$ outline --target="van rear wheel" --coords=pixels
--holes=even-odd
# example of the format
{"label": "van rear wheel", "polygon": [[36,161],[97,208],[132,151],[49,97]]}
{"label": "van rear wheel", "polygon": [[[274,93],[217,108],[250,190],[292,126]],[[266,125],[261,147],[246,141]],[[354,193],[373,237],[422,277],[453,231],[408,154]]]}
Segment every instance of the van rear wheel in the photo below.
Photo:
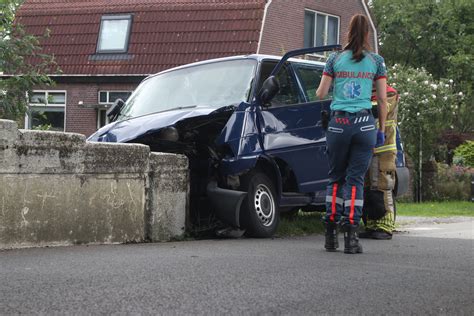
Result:
{"label": "van rear wheel", "polygon": [[277,230],[280,218],[279,217],[279,210],[275,186],[272,182],[263,172],[257,171],[252,171],[243,178],[242,185],[242,189],[247,190],[247,196],[244,200],[242,206],[242,223],[248,236],[262,238],[271,237]]}

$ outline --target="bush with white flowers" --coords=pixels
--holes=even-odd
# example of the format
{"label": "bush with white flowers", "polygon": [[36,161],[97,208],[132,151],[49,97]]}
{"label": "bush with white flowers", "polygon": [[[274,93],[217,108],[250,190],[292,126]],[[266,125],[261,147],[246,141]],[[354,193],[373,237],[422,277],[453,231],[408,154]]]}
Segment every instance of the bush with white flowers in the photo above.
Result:
{"label": "bush with white flowers", "polygon": [[454,128],[454,123],[459,114],[458,111],[464,100],[462,93],[457,93],[453,85],[453,81],[444,79],[438,81],[433,79],[432,75],[423,68],[415,68],[403,66],[396,64],[388,69],[388,83],[397,90],[400,96],[398,121],[399,126],[408,154],[417,162],[419,156],[420,146],[422,142],[423,160],[425,161],[430,159],[436,148],[435,144],[441,132]]}

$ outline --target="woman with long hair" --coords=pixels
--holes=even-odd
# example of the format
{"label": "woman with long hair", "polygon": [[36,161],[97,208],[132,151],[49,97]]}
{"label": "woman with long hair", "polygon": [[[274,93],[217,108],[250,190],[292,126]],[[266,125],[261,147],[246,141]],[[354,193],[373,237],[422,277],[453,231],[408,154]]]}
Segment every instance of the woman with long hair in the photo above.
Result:
{"label": "woman with long hair", "polygon": [[[328,58],[322,79],[316,93],[321,100],[328,94],[329,89],[333,84],[333,100],[331,104],[331,116],[326,135],[327,143],[327,152],[329,163],[329,183],[327,187],[326,206],[326,234],[325,247],[327,251],[335,251],[338,247],[337,231],[339,223],[344,233],[344,253],[362,253],[362,247],[359,243],[357,232],[362,213],[364,176],[367,170],[375,147],[383,145],[385,137],[384,132],[387,109],[386,88],[386,67],[382,57],[370,51],[370,47],[368,43],[369,31],[369,24],[365,15],[355,15],[351,18],[347,39],[347,43],[342,50],[331,54]],[[379,125],[377,129],[371,110],[371,98],[372,88],[374,81],[377,92]]]}

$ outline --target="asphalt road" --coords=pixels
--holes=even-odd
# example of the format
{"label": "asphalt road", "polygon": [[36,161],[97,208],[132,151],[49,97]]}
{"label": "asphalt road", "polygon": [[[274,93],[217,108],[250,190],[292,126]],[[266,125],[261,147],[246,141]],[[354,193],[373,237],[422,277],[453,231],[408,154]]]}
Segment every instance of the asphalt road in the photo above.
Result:
{"label": "asphalt road", "polygon": [[187,241],[173,243],[66,247],[0,251],[0,314],[108,314],[112,313],[127,314],[205,315],[224,314],[273,314],[310,315],[319,314],[390,315],[474,315],[473,276],[473,221],[455,224],[426,224],[410,227],[390,241],[363,240],[365,254],[357,255],[346,255],[341,252],[328,253],[323,250],[323,236],[292,238]]}

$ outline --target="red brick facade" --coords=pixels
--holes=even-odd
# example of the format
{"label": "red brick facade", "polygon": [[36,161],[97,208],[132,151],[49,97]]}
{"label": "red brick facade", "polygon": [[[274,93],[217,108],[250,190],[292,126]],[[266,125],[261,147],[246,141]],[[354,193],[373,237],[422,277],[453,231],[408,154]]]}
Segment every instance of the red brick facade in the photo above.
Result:
{"label": "red brick facade", "polygon": [[[98,109],[89,107],[98,105],[98,99],[99,91],[132,91],[136,88],[137,84],[128,84],[86,83],[60,83],[48,89],[48,91],[61,90],[66,92],[65,127],[65,131],[68,132],[80,133],[89,136],[97,130]],[[78,103],[82,101],[82,106]]]}
{"label": "red brick facade", "polygon": [[[259,53],[264,54],[281,55],[288,51],[304,47],[304,13],[306,8],[307,9],[340,17],[340,32],[339,43],[344,45],[350,19],[354,14],[366,14],[363,5],[360,0],[340,0],[336,1],[318,0],[272,0],[267,10],[260,45]],[[374,46],[373,34],[371,34],[371,39],[370,44]]]}

